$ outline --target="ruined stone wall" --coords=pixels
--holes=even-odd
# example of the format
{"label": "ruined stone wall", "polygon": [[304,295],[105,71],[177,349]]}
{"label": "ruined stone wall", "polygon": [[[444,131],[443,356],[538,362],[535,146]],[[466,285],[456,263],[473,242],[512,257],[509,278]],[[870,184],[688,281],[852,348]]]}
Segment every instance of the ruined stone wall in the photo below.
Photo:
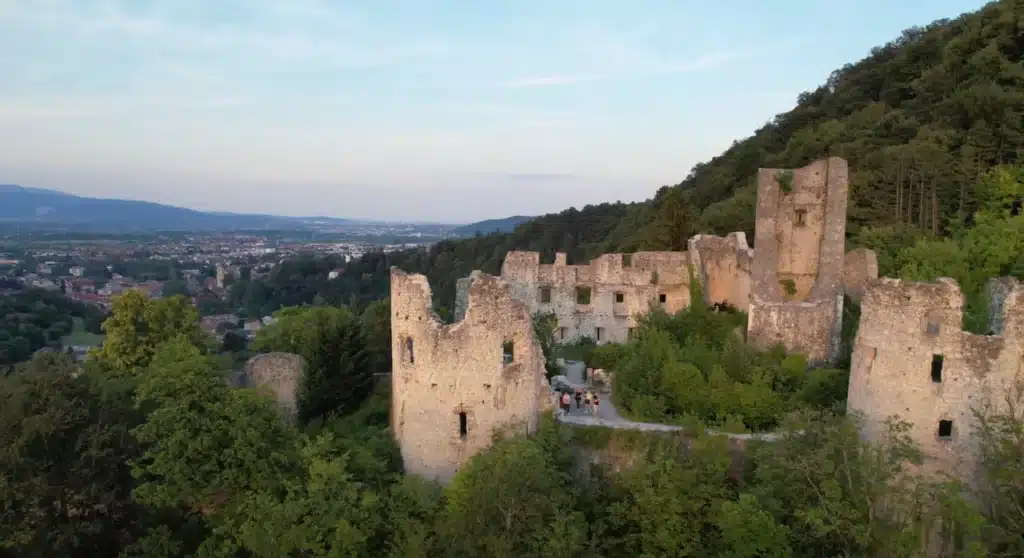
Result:
{"label": "ruined stone wall", "polygon": [[446,325],[439,321],[431,308],[431,291],[426,277],[391,268],[392,386],[392,428],[401,452],[407,472],[447,482],[469,458],[491,445],[493,432],[498,429],[526,433],[534,432],[549,394],[541,348],[534,335],[530,313],[524,305],[513,299],[510,284],[498,278],[475,271],[468,283],[466,308],[461,321]]}
{"label": "ruined stone wall", "polygon": [[750,316],[748,322],[748,340],[756,346],[766,348],[775,343],[782,343],[788,350],[804,353],[810,362],[817,363],[834,360],[838,351],[842,312],[846,215],[848,195],[848,164],[843,158],[831,157],[797,169],[759,169],[755,233],[755,250],[752,267]]}
{"label": "ruined stone wall", "polygon": [[255,355],[246,362],[240,375],[234,383],[239,387],[258,388],[264,388],[270,391],[287,415],[294,415],[296,410],[296,396],[306,368],[306,362],[300,355],[281,352],[273,352]]}
{"label": "ruined stone wall", "polygon": [[[688,252],[639,252],[632,254],[604,254],[587,265],[567,265],[565,254],[558,253],[553,264],[541,264],[539,252],[509,251],[503,264],[501,277],[511,285],[514,298],[526,305],[530,313],[554,313],[558,319],[557,342],[570,343],[586,335],[599,343],[626,342],[638,316],[647,314],[654,304],[673,314],[689,305],[690,258]],[[589,301],[580,301],[578,289],[589,290]]]}
{"label": "ruined stone wall", "polygon": [[754,252],[748,245],[745,232],[734,232],[725,237],[706,235],[698,235],[691,238],[688,245],[694,269],[698,274],[702,285],[705,304],[725,303],[746,312],[750,302],[751,270]]}
{"label": "ruined stone wall", "polygon": [[863,296],[864,291],[870,281],[878,278],[878,265],[877,256],[872,250],[865,248],[857,248],[847,253],[844,257],[843,285],[845,294],[854,302],[859,304]]}
{"label": "ruined stone wall", "polygon": [[456,288],[455,305],[453,321],[459,321],[463,319],[468,308],[469,300],[469,289],[472,281],[472,277],[463,277],[456,280]]}
{"label": "ruined stone wall", "polygon": [[1008,278],[996,281],[998,304],[992,304],[998,315],[999,335],[982,336],[962,331],[963,294],[956,282],[950,279],[941,279],[934,283],[919,283],[884,278],[869,282],[862,301],[860,323],[853,354],[849,386],[848,411],[863,413],[866,419],[865,436],[872,440],[879,440],[885,433],[884,420],[895,414],[913,424],[910,435],[928,455],[923,471],[949,473],[969,482],[974,479],[976,463],[975,410],[990,404],[999,407],[1010,389],[1024,374],[1024,285]]}

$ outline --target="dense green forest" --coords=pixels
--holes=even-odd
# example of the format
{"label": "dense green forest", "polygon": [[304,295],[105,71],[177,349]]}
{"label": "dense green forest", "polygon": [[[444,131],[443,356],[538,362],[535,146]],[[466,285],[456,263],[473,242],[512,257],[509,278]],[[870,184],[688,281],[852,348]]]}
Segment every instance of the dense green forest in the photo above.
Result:
{"label": "dense green forest", "polygon": [[39,289],[22,289],[19,283],[0,283],[0,368],[29,359],[35,351],[47,347],[61,349],[61,338],[73,332],[76,317],[84,329],[93,333],[99,333],[104,314],[97,308],[71,300],[59,292],[51,292]]}
{"label": "dense green forest", "polygon": [[[857,419],[810,407],[786,417],[778,440],[751,443],[739,457],[723,437],[705,435],[697,422],[683,436],[558,425],[547,415],[534,437],[500,437],[492,448],[471,458],[446,488],[402,473],[402,458],[389,433],[389,382],[374,383],[372,373],[386,351],[387,303],[380,302],[358,316],[348,308],[307,307],[287,309],[258,336],[259,349],[297,351],[311,362],[298,394],[298,421],[284,420],[275,400],[262,391],[229,387],[230,363],[198,328],[198,313],[183,296],[152,300],[131,291],[116,300],[103,347],[81,366],[62,353],[42,353],[0,381],[0,555],[19,558],[120,556],[125,558],[436,557],[715,557],[923,557],[922,542],[946,557],[1021,556],[1024,484],[1022,473],[1024,418],[1020,413],[982,415],[983,484],[970,501],[956,482],[916,476],[908,466],[923,459],[901,422],[893,421],[889,436],[876,446],[859,440]],[[707,382],[709,390],[766,405],[736,409],[753,420],[785,412],[764,389],[810,401],[829,390],[804,389],[813,382],[790,382],[798,364],[771,356],[741,365],[751,377],[771,369],[778,383],[758,387],[758,381]],[[675,318],[656,317],[640,331],[636,359],[709,341],[725,346],[732,321],[683,314]],[[693,406],[685,384],[665,385],[664,398],[674,410]],[[667,380],[635,376],[634,388]],[[710,347],[703,353],[714,361],[727,355]],[[679,366],[702,360],[699,353],[689,353]],[[675,330],[675,348],[661,333]]]}
{"label": "dense green forest", "polygon": [[[539,217],[518,226],[512,233],[441,242],[431,247],[388,254],[373,253],[345,266],[345,274],[338,282],[301,295],[306,303],[318,294],[329,300],[341,302],[368,301],[387,295],[389,266],[427,274],[442,308],[452,307],[455,281],[477,268],[496,275],[509,249],[536,250],[549,262],[556,251],[568,253],[569,262],[585,262],[604,251],[683,250],[690,235],[701,232],[723,235],[739,229],[753,238],[756,172],[759,167],[796,168],[832,154],[849,160],[852,180],[848,233],[850,245],[870,245],[880,253],[883,274],[896,275],[895,252],[922,239],[948,238],[981,205],[985,173],[995,166],[1017,164],[1024,149],[1024,9],[1020,0],[1002,0],[953,20],[940,20],[922,28],[907,29],[898,39],[873,50],[867,58],[834,71],[819,88],[800,94],[795,109],[775,116],[751,136],[735,143],[721,155],[696,166],[680,184],[661,188],[652,200],[635,204],[601,204]],[[284,281],[296,277],[291,268],[279,278],[271,277],[262,290],[270,309],[294,303],[298,293]]]}

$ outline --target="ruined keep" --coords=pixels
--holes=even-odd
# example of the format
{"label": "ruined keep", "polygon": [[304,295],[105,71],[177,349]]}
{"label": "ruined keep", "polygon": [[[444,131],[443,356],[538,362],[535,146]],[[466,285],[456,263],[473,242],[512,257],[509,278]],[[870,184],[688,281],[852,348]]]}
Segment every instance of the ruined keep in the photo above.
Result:
{"label": "ruined keep", "polygon": [[[527,306],[531,314],[552,312],[559,320],[555,338],[559,343],[570,343],[587,336],[599,344],[626,342],[630,337],[638,316],[647,314],[652,308],[659,307],[672,314],[690,305],[691,269],[704,286],[705,302],[726,302],[745,310],[749,287],[749,266],[751,255],[744,233],[734,233],[725,238],[703,235],[690,240],[690,252],[647,252],[605,254],[584,265],[567,265],[565,253],[557,253],[553,264],[541,264],[539,252],[509,251],[503,264],[500,276],[512,286],[513,297]],[[465,283],[460,283],[456,301],[464,300]]]}
{"label": "ruined keep", "polygon": [[934,283],[920,283],[884,278],[869,282],[864,294],[859,327],[855,342],[849,382],[848,409],[864,414],[864,437],[876,441],[885,435],[885,420],[894,414],[912,423],[911,437],[927,455],[923,472],[951,474],[969,482],[974,478],[976,467],[975,411],[992,404],[997,410],[1003,405],[1017,382],[1024,380],[1024,285],[1009,277],[990,281],[990,335],[978,335],[962,331],[964,296],[958,284],[950,279],[940,279]]}
{"label": "ruined keep", "polygon": [[476,272],[465,283],[465,306],[460,320],[453,324],[442,324],[431,308],[431,290],[426,277],[391,268],[392,392],[391,425],[408,473],[447,482],[469,458],[489,447],[495,430],[504,430],[528,434],[536,431],[541,413],[550,401],[541,347],[535,336],[529,309],[512,297],[512,287],[500,278]]}
{"label": "ruined keep", "polygon": [[830,362],[837,356],[842,319],[845,237],[848,190],[848,164],[843,158],[831,157],[797,169],[759,169],[755,229],[755,252],[753,258],[747,339],[755,346],[765,349],[779,342],[790,351],[804,353],[810,363]]}

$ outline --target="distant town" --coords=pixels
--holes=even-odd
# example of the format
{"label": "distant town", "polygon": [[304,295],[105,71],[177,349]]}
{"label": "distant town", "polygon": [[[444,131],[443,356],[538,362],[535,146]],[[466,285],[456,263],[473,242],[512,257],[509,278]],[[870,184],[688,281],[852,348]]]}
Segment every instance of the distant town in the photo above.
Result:
{"label": "distant town", "polygon": [[[246,320],[242,325],[235,313],[212,313],[203,309],[202,301],[212,299],[227,301],[231,284],[243,278],[250,280],[265,277],[282,262],[301,256],[335,256],[339,265],[325,274],[325,280],[335,280],[343,270],[343,265],[371,251],[387,253],[419,246],[428,246],[430,242],[408,242],[381,244],[366,241],[312,242],[282,240],[257,234],[218,234],[214,235],[155,235],[145,242],[123,239],[80,240],[76,241],[38,239],[6,245],[0,255],[0,278],[19,283],[24,287],[62,293],[70,299],[109,310],[112,298],[129,290],[137,290],[152,298],[177,295],[189,296],[201,311],[203,329],[219,337],[240,325],[249,339],[260,327],[272,321],[272,316]],[[0,289],[0,295],[9,294],[10,290]]]}

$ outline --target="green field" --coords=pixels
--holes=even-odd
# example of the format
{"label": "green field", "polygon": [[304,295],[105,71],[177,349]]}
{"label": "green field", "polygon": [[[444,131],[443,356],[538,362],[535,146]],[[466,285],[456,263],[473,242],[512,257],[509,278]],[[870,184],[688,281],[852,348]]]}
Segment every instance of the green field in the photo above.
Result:
{"label": "green field", "polygon": [[62,337],[61,341],[63,346],[97,346],[103,343],[105,336],[88,332],[85,328],[84,320],[82,318],[74,317],[73,330],[71,334]]}

